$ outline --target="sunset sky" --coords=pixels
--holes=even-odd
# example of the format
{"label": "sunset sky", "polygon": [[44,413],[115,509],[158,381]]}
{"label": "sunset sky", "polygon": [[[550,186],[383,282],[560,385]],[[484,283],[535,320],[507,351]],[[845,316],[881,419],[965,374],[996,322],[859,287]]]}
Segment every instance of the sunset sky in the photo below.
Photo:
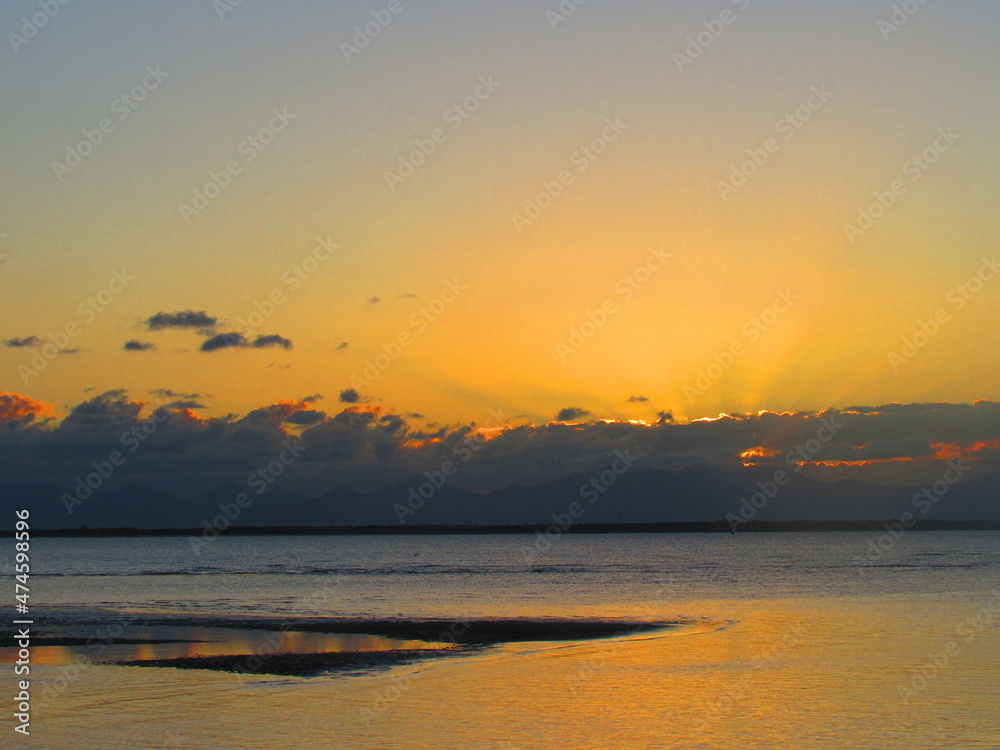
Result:
{"label": "sunset sky", "polygon": [[[963,405],[999,401],[1000,215],[1000,64],[995,51],[1000,8],[995,2],[928,3],[894,20],[892,2],[808,1],[508,3],[384,0],[353,3],[184,0],[123,5],[105,0],[65,4],[49,19],[37,3],[18,0],[0,8],[3,177],[0,188],[0,388],[9,395],[0,417],[29,429],[52,429],[76,407],[112,390],[128,392],[100,403],[152,401],[163,388],[206,421],[287,401],[324,411],[319,427],[344,409],[400,415],[417,443],[442,425],[488,424],[495,409],[517,424],[604,419],[684,424],[710,416],[936,402]],[[930,437],[924,444],[1000,441],[1000,423],[989,405],[989,428]]]}

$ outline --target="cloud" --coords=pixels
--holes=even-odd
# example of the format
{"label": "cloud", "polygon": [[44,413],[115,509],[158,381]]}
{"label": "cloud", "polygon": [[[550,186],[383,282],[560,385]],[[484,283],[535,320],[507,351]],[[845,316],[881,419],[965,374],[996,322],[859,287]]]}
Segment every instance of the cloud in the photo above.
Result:
{"label": "cloud", "polygon": [[36,336],[32,335],[20,338],[15,337],[4,341],[5,346],[13,348],[32,347],[42,343],[42,339]]}
{"label": "cloud", "polygon": [[228,332],[213,336],[205,340],[201,345],[200,350],[204,352],[211,352],[226,348],[256,348],[281,347],[288,350],[294,346],[292,341],[277,334],[259,335],[251,342],[242,334],[238,332]]}
{"label": "cloud", "polygon": [[148,342],[144,342],[135,339],[127,341],[123,346],[122,349],[126,351],[148,351],[155,350],[156,348],[155,344]]}
{"label": "cloud", "polygon": [[658,423],[674,423],[674,416],[671,412],[665,411],[660,411],[657,415],[658,419]]}
{"label": "cloud", "polygon": [[367,302],[371,303],[372,304],[376,304],[380,302],[381,298],[378,296],[371,296],[367,298]]}
{"label": "cloud", "polygon": [[632,395],[627,400],[628,403],[644,403],[650,401],[647,397],[640,395]]}
{"label": "cloud", "polygon": [[37,416],[52,415],[52,405],[43,401],[39,401],[15,392],[1,391],[0,396],[0,426],[11,424],[18,426],[26,425],[34,421]]}
{"label": "cloud", "polygon": [[371,396],[362,396],[356,389],[350,388],[340,392],[339,397],[339,401],[342,403],[352,404],[369,403],[382,400],[383,399]]}
{"label": "cloud", "polygon": [[577,407],[570,407],[560,410],[556,416],[556,421],[571,421],[583,418],[592,414],[588,411]]}
{"label": "cloud", "polygon": [[293,349],[293,341],[275,334],[270,335],[260,335],[250,344],[254,348],[262,348],[275,346],[279,346],[287,350]]}
{"label": "cloud", "polygon": [[418,294],[412,293],[406,292],[408,293],[401,293],[397,295],[397,297],[402,298],[414,299],[418,298]]}
{"label": "cloud", "polygon": [[326,413],[322,411],[307,411],[303,410],[294,413],[284,420],[287,423],[301,425],[313,425],[324,421],[327,417]]}
{"label": "cloud", "polygon": [[164,405],[165,408],[174,409],[204,409],[208,407],[194,400],[178,400]]}
{"label": "cloud", "polygon": [[[829,481],[852,478],[914,488],[940,479],[948,460],[962,460],[980,472],[1000,469],[1000,403],[891,405],[807,412],[736,414],[680,424],[663,411],[655,424],[609,420],[573,424],[571,418],[544,424],[515,424],[505,416],[499,424],[424,424],[414,415],[389,412],[374,404],[345,403],[339,414],[316,409],[316,395],[261,406],[245,414],[203,418],[193,410],[201,406],[195,399],[177,399],[160,408],[165,418],[117,472],[115,482],[136,479],[168,490],[183,481],[204,488],[227,478],[239,482],[280,453],[284,442],[295,437],[307,450],[281,475],[281,484],[315,495],[335,486],[369,489],[384,487],[456,459],[455,447],[477,436],[475,460],[462,464],[456,485],[482,491],[516,484],[531,486],[568,474],[601,471],[614,460],[615,452],[628,449],[641,456],[643,469],[681,470],[701,463],[727,469],[755,466],[772,473],[779,469]],[[93,471],[92,463],[123,447],[122,436],[149,426],[152,404],[132,400],[125,391],[112,389],[73,407],[61,422],[50,416],[53,406],[22,394],[0,393],[0,476],[10,480],[31,480],[72,486],[77,477]],[[565,408],[559,417],[580,417],[583,408]],[[807,461],[795,451],[804,449]]]}
{"label": "cloud", "polygon": [[149,394],[159,396],[163,398],[194,399],[207,397],[211,394],[177,392],[169,389],[161,388],[149,390]]}
{"label": "cloud", "polygon": [[325,412],[314,410],[313,404],[319,396],[310,396],[299,400],[284,400],[272,405],[254,410],[247,415],[246,419],[257,423],[264,421],[275,423],[286,423],[302,425],[310,425],[320,423],[326,419]]}
{"label": "cloud", "polygon": [[248,345],[246,337],[242,334],[238,332],[229,332],[215,335],[207,339],[201,344],[200,349],[203,352],[211,352],[226,348],[237,347],[235,348],[245,347]]}
{"label": "cloud", "polygon": [[157,331],[171,328],[186,329],[196,329],[208,333],[214,332],[219,319],[207,315],[206,311],[198,311],[186,310],[170,313],[160,312],[148,318],[145,322],[148,331]]}
{"label": "cloud", "polygon": [[80,353],[84,350],[77,348],[73,348],[69,349],[63,349],[59,350],[59,354],[75,354]]}
{"label": "cloud", "polygon": [[341,342],[336,348],[336,350],[340,351],[341,350],[347,349],[349,345],[348,344],[347,342]]}

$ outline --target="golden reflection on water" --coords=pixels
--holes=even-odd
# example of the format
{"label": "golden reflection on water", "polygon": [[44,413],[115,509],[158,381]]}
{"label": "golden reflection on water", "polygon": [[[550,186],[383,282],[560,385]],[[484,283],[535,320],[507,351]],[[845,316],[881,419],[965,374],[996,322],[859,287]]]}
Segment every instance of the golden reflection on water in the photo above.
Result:
{"label": "golden reflection on water", "polygon": [[[84,671],[46,711],[37,748],[106,747],[108,704],[114,705],[114,735],[121,747],[158,747],[156,740],[174,730],[187,738],[185,747],[212,747],[379,750],[390,747],[411,750],[613,750],[776,748],[780,750],[913,750],[927,748],[996,748],[1000,729],[1000,680],[1000,615],[944,669],[907,705],[897,690],[927,658],[954,637],[956,626],[987,603],[982,596],[952,594],[948,596],[684,603],[684,615],[713,612],[713,619],[657,633],[574,643],[514,643],[459,658],[427,661],[365,676],[307,679],[255,676],[250,682],[219,672],[135,669],[98,665]],[[286,645],[310,650],[316,644],[345,646],[345,637],[297,633]],[[377,649],[377,637],[349,636],[355,648]],[[39,666],[39,679],[58,679],[60,667]],[[195,654],[202,644],[175,645]],[[248,711],[264,719],[247,723]],[[241,647],[254,641],[244,633]]]}
{"label": "golden reflection on water", "polygon": [[[188,642],[160,643],[108,643],[94,636],[94,631],[81,628],[70,628],[47,631],[45,637],[73,637],[87,639],[87,643],[79,645],[44,645],[44,639],[36,636],[31,648],[31,661],[40,665],[66,665],[75,663],[81,658],[87,661],[125,661],[207,656],[285,653],[311,653],[381,651],[442,648],[445,644],[361,634],[336,634],[290,631],[260,631],[216,628],[164,626],[129,628],[122,637],[135,640],[160,640],[175,639]],[[0,648],[0,664],[15,664],[18,658],[18,648]]]}

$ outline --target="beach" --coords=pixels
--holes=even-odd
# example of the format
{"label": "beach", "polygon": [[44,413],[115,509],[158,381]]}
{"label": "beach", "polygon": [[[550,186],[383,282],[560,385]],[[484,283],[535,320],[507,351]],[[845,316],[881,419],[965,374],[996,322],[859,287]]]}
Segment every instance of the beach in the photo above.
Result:
{"label": "beach", "polygon": [[[396,539],[225,540],[227,565],[174,557],[171,540],[114,540],[118,573],[104,555],[87,557],[93,540],[49,540],[46,552],[66,573],[40,578],[54,605],[38,615],[44,637],[75,638],[65,645],[34,644],[35,716],[31,741],[40,747],[175,748],[533,748],[832,748],[995,747],[1000,686],[1000,594],[995,593],[1000,555],[991,532],[937,532],[910,535],[885,559],[860,573],[845,551],[866,546],[873,534],[721,535],[584,535],[560,540],[544,561],[517,560],[519,537],[407,537]],[[145,554],[128,563],[123,556],[141,547]],[[368,559],[357,556],[358,545],[372,551]]]}

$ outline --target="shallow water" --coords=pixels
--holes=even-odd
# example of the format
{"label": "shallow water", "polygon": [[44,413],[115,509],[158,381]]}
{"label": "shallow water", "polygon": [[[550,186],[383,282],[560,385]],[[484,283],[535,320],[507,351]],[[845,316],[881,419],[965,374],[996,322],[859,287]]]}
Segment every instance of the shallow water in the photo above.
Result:
{"label": "shallow water", "polygon": [[[441,648],[442,644],[416,640],[405,640],[376,635],[261,630],[182,626],[146,626],[129,624],[122,628],[120,637],[134,642],[116,642],[117,628],[108,635],[106,627],[81,625],[71,626],[54,626],[41,633],[36,630],[31,659],[36,664],[59,665],[75,664],[81,658],[89,662],[107,662],[250,654],[304,654],[334,652],[391,651]],[[18,658],[16,648],[0,648],[0,664],[15,664]],[[70,645],[46,645],[43,638],[76,638],[83,642]],[[115,620],[113,616],[108,627],[113,627]]]}
{"label": "shallow water", "polygon": [[558,537],[541,553],[528,536],[222,538],[197,559],[184,539],[36,540],[33,557],[46,575],[34,580],[32,599],[42,622],[45,607],[64,617],[101,607],[119,611],[122,619],[155,612],[444,618],[457,623],[469,617],[522,616],[631,617],[688,621],[689,626],[660,634],[583,642],[507,644],[461,658],[428,661],[364,675],[317,678],[241,677],[223,673],[94,665],[37,665],[31,745],[46,748],[532,748],[1000,748],[1000,534],[984,532],[913,532],[859,567],[875,534],[605,535]]}

